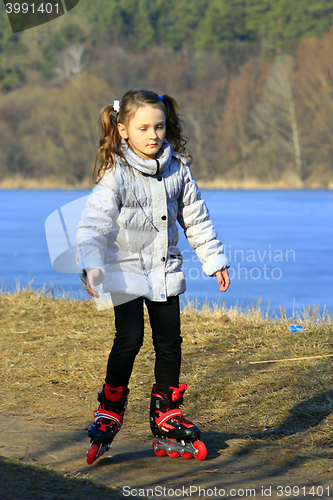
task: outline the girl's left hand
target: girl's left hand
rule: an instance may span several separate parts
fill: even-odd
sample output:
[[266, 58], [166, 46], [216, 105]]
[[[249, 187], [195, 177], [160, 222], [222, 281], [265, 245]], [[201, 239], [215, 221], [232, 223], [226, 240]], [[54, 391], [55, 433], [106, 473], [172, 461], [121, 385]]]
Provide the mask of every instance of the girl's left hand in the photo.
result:
[[215, 274], [217, 278], [218, 282], [220, 286], [220, 290], [221, 292], [225, 292], [228, 288], [230, 284], [230, 278], [227, 269], [222, 269], [221, 271], [217, 271]]

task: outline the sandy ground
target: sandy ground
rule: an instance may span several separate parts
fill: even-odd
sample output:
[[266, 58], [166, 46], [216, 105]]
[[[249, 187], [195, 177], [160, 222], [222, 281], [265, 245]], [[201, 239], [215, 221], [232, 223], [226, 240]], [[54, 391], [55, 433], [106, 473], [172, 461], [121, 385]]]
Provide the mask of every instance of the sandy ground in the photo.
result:
[[[204, 498], [328, 498], [333, 497], [333, 470], [328, 467], [327, 461], [322, 461], [292, 465], [282, 468], [261, 459], [260, 452], [254, 454], [237, 456], [233, 451], [237, 445], [237, 439], [229, 439], [222, 450], [214, 447], [214, 436], [209, 433], [202, 433], [202, 440], [207, 444], [208, 454], [206, 461], [176, 459], [156, 457], [152, 449], [152, 437], [149, 432], [141, 432], [135, 440], [132, 432], [124, 425], [122, 431], [116, 438], [110, 451], [89, 467], [86, 462], [86, 453], [90, 443], [85, 429], [76, 429], [72, 424], [69, 428], [63, 423], [46, 424], [37, 420], [25, 420], [19, 417], [9, 417], [0, 414], [0, 455], [18, 460], [23, 464], [31, 464], [44, 467], [65, 474], [69, 472], [74, 473], [75, 477], [80, 477], [118, 489], [124, 498]], [[289, 487], [295, 487], [290, 493]]]

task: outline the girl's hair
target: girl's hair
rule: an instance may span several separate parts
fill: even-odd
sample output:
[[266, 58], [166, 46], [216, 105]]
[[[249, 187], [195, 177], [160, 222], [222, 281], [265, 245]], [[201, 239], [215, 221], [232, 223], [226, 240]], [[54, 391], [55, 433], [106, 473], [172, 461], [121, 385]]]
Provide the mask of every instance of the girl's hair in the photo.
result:
[[[151, 105], [159, 108], [164, 111], [166, 119], [166, 139], [170, 144], [172, 149], [190, 158], [185, 149], [187, 141], [182, 134], [182, 125], [179, 114], [179, 108], [177, 102], [173, 98], [166, 94], [161, 97], [154, 92], [146, 90], [129, 90], [123, 95], [119, 105], [119, 111], [116, 115], [113, 105], [109, 105], [101, 111], [99, 119], [99, 124], [101, 128], [102, 136], [100, 140], [100, 146], [94, 162], [91, 177], [92, 184], [97, 184], [102, 178], [106, 171], [115, 167], [116, 163], [116, 155], [124, 159], [121, 141], [117, 125], [121, 123], [127, 126], [139, 107], [146, 105]], [[98, 167], [97, 162], [99, 155], [101, 160]]]

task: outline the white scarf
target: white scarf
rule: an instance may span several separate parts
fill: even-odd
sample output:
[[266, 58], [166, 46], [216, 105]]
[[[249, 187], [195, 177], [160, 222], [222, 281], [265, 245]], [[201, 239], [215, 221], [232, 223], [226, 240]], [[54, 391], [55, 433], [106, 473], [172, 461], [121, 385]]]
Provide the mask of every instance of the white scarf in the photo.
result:
[[162, 145], [156, 156], [156, 159], [144, 159], [137, 155], [128, 145], [126, 141], [122, 140], [122, 149], [126, 160], [129, 165], [137, 170], [142, 173], [150, 175], [155, 175], [160, 172], [163, 172], [169, 165], [172, 157], [170, 144], [165, 139]]

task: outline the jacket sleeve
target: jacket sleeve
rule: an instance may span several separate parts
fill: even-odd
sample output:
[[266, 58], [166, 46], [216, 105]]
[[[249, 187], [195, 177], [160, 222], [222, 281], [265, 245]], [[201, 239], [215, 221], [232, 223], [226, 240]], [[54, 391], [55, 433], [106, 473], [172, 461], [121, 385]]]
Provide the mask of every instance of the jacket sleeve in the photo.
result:
[[194, 180], [189, 166], [182, 165], [184, 173], [183, 180], [183, 187], [181, 195], [178, 201], [178, 222], [184, 230], [185, 235], [192, 248], [193, 248], [202, 264], [202, 269], [207, 275], [212, 276], [221, 269], [230, 267], [229, 261], [224, 253], [224, 249], [223, 245], [217, 238], [217, 234], [209, 217], [209, 213], [206, 205], [201, 196], [199, 188]]
[[115, 188], [112, 174], [106, 173], [100, 183], [95, 186], [86, 203], [85, 208], [82, 213], [81, 220], [77, 228], [77, 232], [76, 236], [77, 246], [76, 260], [79, 267], [88, 271], [94, 268], [98, 268], [101, 272], [101, 275], [95, 283], [97, 285], [103, 282], [105, 277], [105, 262], [104, 258], [107, 244], [108, 235], [114, 226], [116, 218], [118, 214], [120, 204], [119, 197]]

